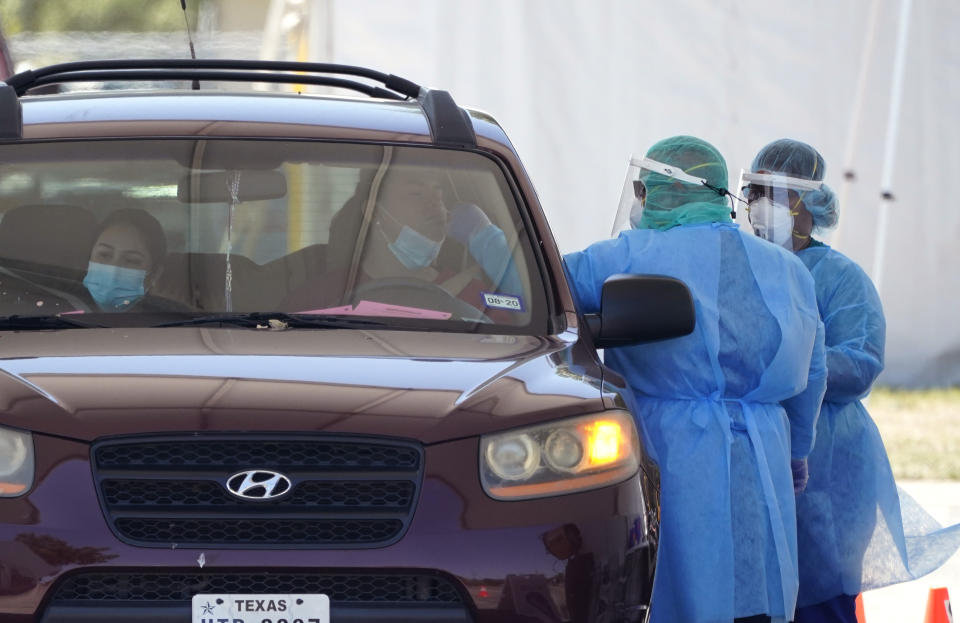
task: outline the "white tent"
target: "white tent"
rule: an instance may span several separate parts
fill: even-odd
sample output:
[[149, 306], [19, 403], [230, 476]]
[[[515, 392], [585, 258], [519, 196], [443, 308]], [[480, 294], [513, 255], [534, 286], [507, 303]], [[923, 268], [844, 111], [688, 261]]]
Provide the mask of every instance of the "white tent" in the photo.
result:
[[[842, 198], [841, 226], [831, 242], [874, 274], [882, 190], [890, 190], [889, 228], [879, 248], [883, 299], [888, 322], [887, 368], [880, 382], [911, 387], [960, 384], [960, 210], [954, 207], [952, 182], [960, 166], [960, 2], [919, 0], [911, 5], [896, 0], [815, 1], [802, 3], [743, 0], [661, 2], [617, 0], [488, 0], [481, 2], [422, 0], [396, 3], [373, 0], [323, 0], [329, 60], [375, 66], [452, 92], [458, 102], [490, 111], [508, 131], [529, 169], [562, 250], [577, 249], [608, 235], [629, 155], [670, 134], [694, 134], [713, 142], [727, 157], [732, 187], [759, 147], [781, 136], [801, 139], [817, 147], [828, 162], [827, 181]], [[898, 40], [903, 54], [902, 89], [894, 88]], [[891, 98], [902, 93], [902, 107], [891, 124]], [[843, 175], [848, 168], [856, 177], [849, 183]], [[889, 187], [881, 188], [887, 164]]]
[[[956, 0], [812, 0], [802, 3], [781, 0], [483, 0], [220, 0], [201, 13], [197, 52], [204, 57], [249, 56], [258, 38], [263, 56], [366, 65], [450, 91], [459, 104], [487, 110], [504, 125], [528, 168], [562, 250], [573, 251], [609, 234], [629, 156], [668, 135], [693, 134], [713, 142], [727, 158], [731, 189], [760, 146], [781, 136], [801, 139], [820, 149], [828, 164], [826, 180], [841, 197], [841, 228], [827, 239], [872, 274], [882, 269], [882, 295], [888, 322], [886, 384], [910, 387], [960, 384], [960, 222], [951, 184], [960, 169], [960, 5]], [[124, 47], [129, 56], [185, 55], [186, 36], [167, 33], [161, 55], [144, 47], [151, 40], [140, 33]], [[12, 43], [13, 54], [64, 48], [26, 32]], [[886, 235], [877, 235], [883, 190], [892, 192]], [[64, 60], [97, 56], [85, 34], [82, 49]], [[903, 94], [898, 114], [890, 115], [897, 94]], [[904, 71], [896, 72], [898, 43]], [[105, 55], [118, 48], [104, 39]], [[266, 32], [237, 32], [263, 25]], [[846, 183], [843, 173], [849, 169], [856, 179]]]

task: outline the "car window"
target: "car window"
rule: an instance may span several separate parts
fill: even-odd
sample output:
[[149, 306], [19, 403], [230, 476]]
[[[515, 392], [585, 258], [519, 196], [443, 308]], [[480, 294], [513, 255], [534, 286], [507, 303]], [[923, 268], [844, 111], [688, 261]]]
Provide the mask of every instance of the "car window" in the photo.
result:
[[372, 316], [388, 325], [414, 319], [440, 329], [468, 324], [482, 331], [504, 329], [540, 332], [546, 329], [546, 295], [520, 210], [507, 179], [496, 162], [478, 153], [438, 148], [310, 141], [198, 139], [65, 141], [0, 146], [0, 278], [0, 315], [31, 313], [121, 313], [129, 315], [163, 312], [199, 315], [223, 312], [284, 312], [331, 316]]

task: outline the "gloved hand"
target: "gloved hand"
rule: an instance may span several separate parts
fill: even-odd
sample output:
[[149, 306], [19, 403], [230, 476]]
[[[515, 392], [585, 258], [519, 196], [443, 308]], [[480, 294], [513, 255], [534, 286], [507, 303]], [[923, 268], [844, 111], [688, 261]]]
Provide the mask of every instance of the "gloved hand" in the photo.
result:
[[791, 459], [791, 466], [795, 495], [801, 493], [807, 485], [809, 477], [808, 470], [808, 464], [807, 459]]
[[450, 212], [447, 228], [448, 235], [464, 245], [468, 245], [471, 237], [492, 223], [484, 212], [475, 204], [460, 202]]

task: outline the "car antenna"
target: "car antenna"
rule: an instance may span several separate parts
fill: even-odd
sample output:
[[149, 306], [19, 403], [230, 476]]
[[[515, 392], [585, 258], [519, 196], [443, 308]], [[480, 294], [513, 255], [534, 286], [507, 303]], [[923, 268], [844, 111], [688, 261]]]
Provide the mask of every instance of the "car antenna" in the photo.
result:
[[[191, 59], [196, 60], [196, 55], [189, 22], [187, 14], [187, 9], [186, 0], [180, 0], [185, 22], [191, 56]], [[192, 82], [192, 90], [199, 90], [199, 80], [194, 79]]]

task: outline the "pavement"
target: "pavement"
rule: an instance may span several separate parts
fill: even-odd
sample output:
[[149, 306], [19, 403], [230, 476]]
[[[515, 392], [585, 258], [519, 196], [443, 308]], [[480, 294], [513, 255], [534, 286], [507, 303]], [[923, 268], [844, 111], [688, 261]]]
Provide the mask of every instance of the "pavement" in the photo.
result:
[[[917, 580], [863, 593], [863, 599], [866, 623], [923, 623], [930, 588], [947, 587], [950, 595], [954, 619], [960, 623], [960, 554], [957, 553], [937, 570]], [[944, 526], [960, 523], [960, 481], [898, 481], [899, 485]]]

